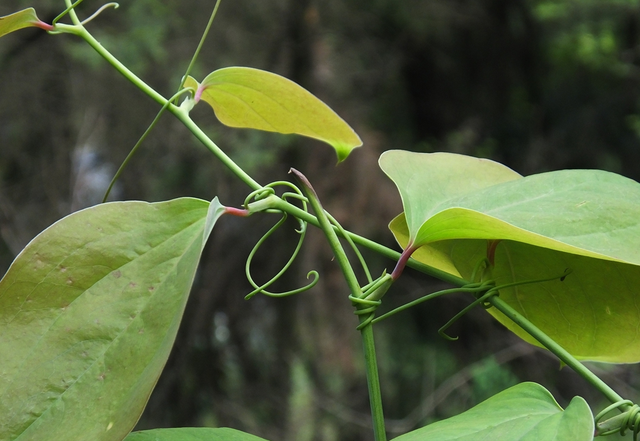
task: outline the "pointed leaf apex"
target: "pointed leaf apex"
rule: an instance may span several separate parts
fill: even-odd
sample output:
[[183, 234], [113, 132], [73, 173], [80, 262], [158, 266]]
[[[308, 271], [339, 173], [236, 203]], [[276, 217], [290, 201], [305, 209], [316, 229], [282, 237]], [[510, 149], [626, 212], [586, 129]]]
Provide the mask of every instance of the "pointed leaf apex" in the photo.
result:
[[190, 77], [184, 87], [192, 87], [197, 91], [194, 98], [196, 102], [201, 99], [211, 105], [217, 117], [221, 123], [230, 127], [254, 129], [285, 134], [296, 134], [316, 139], [327, 143], [335, 148], [339, 163], [343, 161], [353, 149], [362, 145], [361, 139], [347, 123], [322, 101], [297, 84], [277, 74], [252, 68], [240, 67], [229, 67], [212, 72], [200, 84]]

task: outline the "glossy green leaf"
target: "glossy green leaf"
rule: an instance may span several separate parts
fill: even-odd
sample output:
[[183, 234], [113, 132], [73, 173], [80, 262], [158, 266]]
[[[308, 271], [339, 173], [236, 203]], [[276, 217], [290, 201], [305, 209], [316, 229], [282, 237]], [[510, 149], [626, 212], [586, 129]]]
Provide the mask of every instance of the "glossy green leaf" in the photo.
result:
[[131, 433], [124, 441], [265, 441], [264, 439], [244, 432], [228, 428], [174, 428], [170, 429], [159, 429], [135, 432]]
[[0, 17], [0, 37], [17, 30], [29, 27], [38, 27], [47, 30], [52, 30], [53, 27], [39, 20], [36, 14], [35, 8], [28, 8], [23, 10], [6, 16]]
[[564, 412], [548, 391], [538, 384], [532, 383], [521, 383], [494, 396], [462, 414], [429, 425], [396, 438], [393, 441], [476, 441], [480, 440], [503, 441], [592, 441], [594, 430], [593, 416], [585, 400], [580, 397], [574, 397]]
[[[387, 152], [381, 159], [381, 165], [399, 187], [407, 213], [411, 215], [412, 223], [400, 216], [389, 225], [402, 246], [416, 248], [413, 258], [448, 272], [469, 279], [476, 264], [489, 255], [488, 240], [498, 240], [494, 262], [487, 277], [495, 279], [497, 285], [554, 277], [558, 280], [517, 286], [500, 291], [500, 297], [578, 358], [612, 362], [640, 362], [640, 349], [636, 329], [640, 319], [636, 290], [640, 277], [640, 184], [615, 174], [594, 170], [569, 170], [535, 175], [497, 184], [452, 197], [439, 189], [442, 185], [428, 179], [446, 179], [426, 154], [398, 154]], [[527, 334], [496, 311], [489, 309], [496, 318], [527, 341], [534, 342]], [[434, 188], [441, 198], [425, 197], [420, 188]], [[560, 278], [566, 269], [573, 271], [561, 283]], [[475, 179], [474, 173], [468, 173], [466, 179]]]
[[211, 105], [218, 119], [224, 124], [231, 127], [248, 128], [285, 134], [297, 134], [313, 138], [327, 143], [335, 148], [339, 161], [344, 160], [353, 149], [362, 145], [362, 141], [349, 125], [324, 103], [299, 85], [279, 75], [261, 70], [243, 67], [230, 67], [217, 70], [210, 74], [200, 83], [189, 76], [184, 86], [196, 89], [195, 102], [201, 99]]
[[16, 259], [0, 283], [0, 368], [0, 439], [19, 441], [121, 441], [135, 425], [162, 370], [172, 346], [204, 243], [215, 221], [225, 209], [215, 199], [211, 204], [201, 200], [184, 198], [160, 203], [122, 202], [99, 205], [73, 214], [57, 222], [35, 238]]

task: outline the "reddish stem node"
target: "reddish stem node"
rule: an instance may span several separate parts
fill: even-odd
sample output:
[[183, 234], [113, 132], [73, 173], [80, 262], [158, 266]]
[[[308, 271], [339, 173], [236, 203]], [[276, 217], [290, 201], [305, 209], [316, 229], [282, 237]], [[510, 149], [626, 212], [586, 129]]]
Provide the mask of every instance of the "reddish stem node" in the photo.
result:
[[33, 25], [42, 29], [46, 31], [52, 31], [54, 28], [55, 27], [51, 25], [41, 21], [40, 20], [32, 22]]
[[491, 265], [492, 266], [494, 266], [496, 248], [500, 241], [501, 240], [488, 240], [487, 253], [487, 258]]
[[225, 214], [229, 214], [235, 216], [242, 217], [246, 217], [250, 215], [250, 213], [248, 210], [231, 207], [225, 207], [224, 212]]
[[393, 281], [397, 280], [401, 275], [408, 260], [411, 256], [417, 249], [418, 247], [408, 246], [402, 253], [391, 275]]

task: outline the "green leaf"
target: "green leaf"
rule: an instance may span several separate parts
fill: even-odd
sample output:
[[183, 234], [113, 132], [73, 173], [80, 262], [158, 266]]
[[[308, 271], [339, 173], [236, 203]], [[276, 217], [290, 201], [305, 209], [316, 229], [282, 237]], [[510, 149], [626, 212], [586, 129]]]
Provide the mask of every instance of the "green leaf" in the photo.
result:
[[0, 439], [63, 441], [121, 441], [135, 425], [163, 368], [173, 344], [203, 246], [213, 224], [223, 211], [216, 198], [211, 204], [201, 200], [184, 198], [160, 203], [122, 202], [99, 205], [73, 214], [57, 222], [35, 238], [16, 259], [0, 283], [0, 368]]
[[243, 67], [229, 67], [212, 72], [200, 84], [190, 76], [184, 86], [196, 89], [195, 101], [203, 100], [211, 105], [220, 122], [231, 127], [255, 129], [286, 134], [297, 134], [313, 138], [327, 143], [335, 148], [339, 162], [345, 159], [353, 149], [362, 145], [362, 141], [349, 125], [324, 103], [309, 92], [295, 83], [279, 75], [265, 71]]
[[393, 441], [475, 441], [480, 440], [503, 441], [592, 441], [594, 432], [593, 416], [585, 400], [580, 397], [574, 397], [564, 412], [548, 391], [536, 383], [521, 383], [494, 396], [462, 414], [429, 425], [396, 438]]
[[423, 154], [400, 150], [390, 150], [382, 154], [379, 161], [381, 168], [396, 184], [400, 192], [408, 225], [415, 241], [415, 234], [427, 219], [438, 212], [439, 206], [447, 201], [500, 183], [512, 181], [521, 178], [521, 175], [501, 164], [487, 159], [481, 159], [463, 155], [448, 153]]
[[159, 429], [135, 432], [131, 433], [124, 441], [266, 441], [259, 437], [229, 428], [173, 428], [171, 429]]
[[[406, 216], [394, 219], [390, 226], [402, 246], [418, 249], [412, 256], [422, 262], [469, 280], [477, 263], [490, 256], [489, 241], [499, 240], [487, 278], [495, 279], [496, 285], [555, 277], [556, 280], [516, 286], [500, 291], [500, 297], [577, 358], [610, 362], [640, 362], [640, 347], [637, 343], [636, 329], [640, 319], [636, 290], [640, 275], [640, 184], [615, 174], [594, 170], [569, 170], [540, 174], [495, 184], [461, 194], [440, 189], [448, 183], [462, 182], [462, 189], [471, 187], [467, 180], [477, 180], [477, 174], [469, 171], [463, 176], [454, 171], [449, 179], [440, 165], [427, 155], [387, 152], [380, 159], [381, 166], [397, 185], [402, 195]], [[490, 309], [490, 313], [522, 338], [535, 344], [534, 340], [498, 312]], [[573, 271], [561, 283], [560, 278], [566, 269]]]
[[32, 8], [28, 8], [23, 10], [6, 16], [0, 17], [0, 37], [20, 29], [30, 27], [38, 27], [47, 30], [52, 30], [53, 27], [39, 20], [34, 9]]

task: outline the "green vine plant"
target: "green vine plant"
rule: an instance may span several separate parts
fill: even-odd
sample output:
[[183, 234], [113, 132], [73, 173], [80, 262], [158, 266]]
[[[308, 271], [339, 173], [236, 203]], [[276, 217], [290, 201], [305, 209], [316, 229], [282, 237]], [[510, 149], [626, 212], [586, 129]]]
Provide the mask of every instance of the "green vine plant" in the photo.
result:
[[[113, 57], [84, 27], [116, 3], [107, 3], [83, 21], [74, 10], [81, 1], [64, 0], [64, 11], [49, 24], [39, 20], [33, 7], [0, 18], [0, 36], [31, 26], [55, 35], [69, 34], [82, 39], [128, 80], [160, 106], [159, 115], [167, 111], [180, 120], [207, 149], [251, 189], [242, 207], [226, 207], [216, 198], [211, 202], [187, 197], [156, 203], [131, 201], [104, 203], [69, 215], [40, 233], [18, 256], [0, 283], [0, 439], [16, 441], [180, 441], [258, 441], [256, 436], [228, 428], [177, 428], [132, 432], [170, 354], [204, 245], [222, 215], [242, 217], [275, 212], [282, 217], [248, 255], [246, 275], [254, 290], [246, 295], [247, 300], [258, 294], [277, 297], [297, 294], [315, 285], [320, 274], [311, 270], [308, 285], [282, 293], [268, 290], [295, 260], [309, 226], [321, 228], [341, 269], [362, 337], [373, 425], [373, 439], [387, 440], [374, 341], [374, 325], [422, 302], [455, 292], [470, 293], [475, 301], [449, 321], [439, 332], [447, 339], [446, 329], [472, 307], [480, 306], [524, 341], [548, 349], [613, 403], [595, 416], [583, 398], [575, 397], [564, 410], [541, 384], [521, 383], [460, 414], [396, 437], [397, 441], [509, 440], [581, 441], [628, 430], [636, 440], [640, 431], [640, 407], [619, 395], [581, 363], [581, 359], [612, 363], [640, 362], [640, 348], [635, 340], [639, 321], [636, 288], [640, 280], [640, 184], [615, 174], [596, 170], [565, 170], [524, 177], [497, 162], [449, 153], [425, 154], [394, 150], [383, 153], [378, 164], [398, 188], [404, 209], [389, 225], [403, 251], [399, 253], [344, 229], [323, 207], [318, 194], [302, 171], [290, 170], [294, 180], [261, 185], [227, 156], [188, 115], [202, 100], [211, 106], [218, 120], [227, 126], [306, 136], [326, 142], [335, 149], [339, 163], [363, 143], [350, 126], [320, 100], [296, 84], [276, 74], [241, 66], [218, 69], [199, 81], [189, 75], [218, 8], [217, 1], [205, 33], [175, 95], [165, 98]], [[270, 281], [258, 285], [250, 274], [254, 253], [288, 216], [297, 219], [299, 240], [290, 259]], [[406, 265], [456, 286], [426, 296], [388, 312], [376, 315]], [[397, 261], [395, 269], [374, 279], [358, 247], [364, 247]], [[345, 250], [345, 244], [354, 254], [367, 280], [360, 282]], [[133, 148], [123, 167], [156, 123], [158, 116]]]

